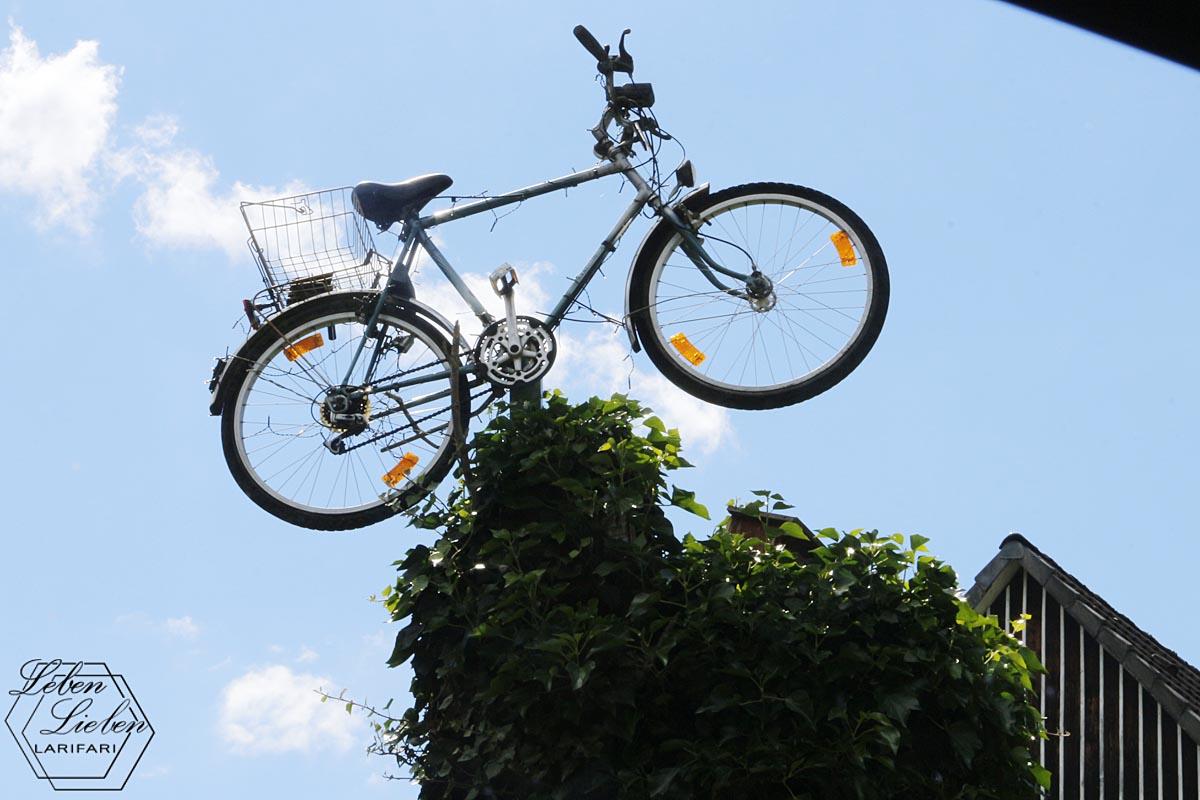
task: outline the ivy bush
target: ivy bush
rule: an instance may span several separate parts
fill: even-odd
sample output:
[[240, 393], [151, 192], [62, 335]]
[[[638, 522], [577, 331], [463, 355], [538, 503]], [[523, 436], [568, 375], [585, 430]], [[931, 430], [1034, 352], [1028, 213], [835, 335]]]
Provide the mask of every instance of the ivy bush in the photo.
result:
[[[422, 800], [660, 798], [1035, 798], [1049, 777], [1029, 753], [1043, 730], [1031, 697], [1031, 674], [1041, 669], [1033, 653], [958, 598], [953, 570], [927, 553], [924, 538], [823, 530], [813, 542], [792, 522], [777, 531], [785, 544], [739, 535], [722, 522], [710, 539], [677, 538], [663, 510], [671, 504], [708, 516], [691, 493], [668, 484], [667, 473], [684, 466], [678, 435], [637, 402], [620, 396], [573, 405], [556, 392], [544, 407], [510, 406], [474, 439], [465, 479], [446, 505], [426, 506], [417, 523], [441, 534], [433, 546], [418, 545], [398, 564], [399, 578], [384, 594], [391, 617], [403, 624], [389, 664], [411, 663], [413, 707], [379, 725], [380, 742], [421, 782]], [[778, 495], [761, 492], [750, 513], [787, 508]]]

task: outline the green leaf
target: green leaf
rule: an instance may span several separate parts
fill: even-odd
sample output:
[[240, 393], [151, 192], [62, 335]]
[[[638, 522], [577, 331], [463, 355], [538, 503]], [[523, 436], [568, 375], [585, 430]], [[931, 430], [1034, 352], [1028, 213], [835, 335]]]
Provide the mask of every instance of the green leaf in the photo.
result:
[[898, 751], [901, 741], [901, 733], [894, 726], [888, 725], [881, 725], [876, 731], [880, 737], [888, 747], [893, 754]]
[[694, 492], [681, 489], [673, 486], [670, 500], [671, 504], [690, 512], [704, 519], [710, 519], [709, 513], [706, 507], [695, 500], [695, 496]]
[[785, 521], [779, 526], [779, 530], [784, 534], [798, 539], [809, 540], [810, 538], [801, 525], [791, 521]]
[[651, 599], [654, 595], [649, 592], [640, 592], [633, 597], [630, 603], [630, 610], [633, 610], [641, 606]]
[[414, 621], [405, 627], [397, 634], [392, 654], [387, 662], [389, 666], [397, 666], [408, 659], [409, 651], [420, 635], [423, 627], [421, 623]]
[[566, 667], [569, 676], [571, 680], [573, 690], [579, 690], [587, 680], [595, 666], [595, 662], [588, 661], [583, 664], [570, 663]]
[[1022, 647], [1019, 651], [1022, 655], [1025, 663], [1030, 672], [1037, 674], [1045, 673], [1046, 669], [1034, 651], [1028, 648]]
[[952, 747], [958, 757], [966, 767], [970, 767], [975, 756], [983, 745], [980, 738], [974, 729], [965, 722], [959, 721], [952, 724], [948, 730]]
[[680, 767], [677, 766], [660, 769], [650, 775], [650, 797], [656, 797], [661, 795], [669, 789], [673, 781], [680, 771]]
[[1041, 788], [1047, 791], [1051, 790], [1052, 776], [1050, 770], [1036, 762], [1031, 762], [1029, 766], [1030, 771]]
[[714, 599], [723, 600], [729, 600], [735, 593], [735, 586], [730, 582], [727, 581], [718, 583], [713, 587], [710, 593]]
[[909, 714], [919, 708], [919, 700], [914, 695], [902, 692], [884, 695], [880, 700], [880, 709], [888, 716], [896, 720], [902, 724], [906, 723]]

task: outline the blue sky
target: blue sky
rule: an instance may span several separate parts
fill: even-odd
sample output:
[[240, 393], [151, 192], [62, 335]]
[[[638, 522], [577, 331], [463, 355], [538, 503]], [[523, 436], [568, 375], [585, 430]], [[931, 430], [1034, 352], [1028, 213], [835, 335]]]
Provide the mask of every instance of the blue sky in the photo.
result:
[[[923, 533], [969, 584], [1007, 532], [1016, 529], [1187, 660], [1200, 663], [1200, 639], [1192, 622], [1197, 450], [1194, 298], [1200, 294], [1200, 263], [1188, 238], [1199, 212], [1200, 74], [991, 0], [961, 2], [490, 4], [75, 3], [3, 1], [8, 22], [0, 64], [0, 241], [4, 241], [7, 380], [0, 401], [7, 428], [0, 493], [7, 517], [0, 597], [0, 671], [36, 657], [102, 660], [124, 673], [159, 732], [125, 794], [132, 797], [416, 796], [413, 786], [380, 780], [388, 765], [362, 754], [370, 734], [361, 718], [342, 719], [308, 703], [314, 683], [374, 701], [404, 700], [408, 673], [384, 668], [392, 630], [368, 596], [392, 580], [390, 564], [423, 537], [398, 520], [351, 534], [317, 535], [282, 524], [244, 499], [226, 472], [203, 384], [213, 357], [238, 344], [239, 300], [256, 290], [257, 272], [243, 250], [236, 201], [250, 193], [449, 172], [462, 192], [509, 189], [591, 164], [588, 133], [602, 104], [589, 59], [569, 33], [581, 21], [607, 42], [628, 26], [639, 79], [654, 81], [659, 120], [685, 142], [700, 179], [721, 187], [759, 179], [803, 183], [841, 198], [869, 223], [884, 247], [893, 280], [892, 307], [880, 341], [862, 366], [836, 389], [802, 405], [771, 412], [716, 412], [665, 391], [642, 355], [625, 364], [618, 340], [588, 325], [562, 329], [574, 349], [550, 380], [578, 394], [630, 381], [684, 436], [696, 468], [678, 478], [712, 508], [767, 486], [786, 495], [809, 525]], [[558, 296], [628, 200], [614, 180], [528, 203], [489, 233], [487, 220], [464, 221], [440, 231], [447, 255], [465, 272], [483, 274], [507, 260], [527, 274], [530, 305]], [[632, 230], [591, 295], [600, 306], [619, 310], [626, 266], [646, 223]], [[22, 798], [42, 795], [15, 747], [0, 745], [0, 794]], [[423, 297], [444, 296], [426, 276]]]

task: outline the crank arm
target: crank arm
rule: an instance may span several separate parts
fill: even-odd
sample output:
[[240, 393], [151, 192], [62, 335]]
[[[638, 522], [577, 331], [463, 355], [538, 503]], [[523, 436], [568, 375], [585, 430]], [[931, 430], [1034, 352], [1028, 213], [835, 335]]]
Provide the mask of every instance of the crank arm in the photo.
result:
[[507, 342], [510, 353], [517, 354], [520, 344], [517, 330], [514, 287], [518, 282], [517, 273], [511, 265], [505, 263], [490, 274], [489, 278], [494, 292], [503, 300], [505, 308]]

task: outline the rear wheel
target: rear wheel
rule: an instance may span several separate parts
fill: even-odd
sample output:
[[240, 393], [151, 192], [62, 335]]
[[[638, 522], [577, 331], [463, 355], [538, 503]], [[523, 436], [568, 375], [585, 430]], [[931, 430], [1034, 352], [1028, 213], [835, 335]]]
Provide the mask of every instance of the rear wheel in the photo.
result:
[[[328, 294], [271, 319], [230, 365], [228, 398], [222, 413], [222, 442], [227, 464], [240, 488], [265, 511], [296, 525], [319, 530], [342, 530], [371, 525], [411, 506], [432, 491], [449, 470], [453, 457], [452, 432], [453, 391], [449, 362], [450, 345], [438, 329], [409, 310], [384, 310], [373, 333], [363, 323], [368, 294]], [[364, 347], [348, 380], [345, 373], [361, 343]], [[466, 381], [460, 376], [460, 396], [468, 398]]]
[[873, 234], [856, 214], [836, 200], [812, 189], [782, 183], [755, 183], [726, 189], [703, 198], [691, 205], [704, 251], [723, 267], [756, 277], [744, 283], [713, 271], [714, 284], [684, 251], [683, 235], [668, 224], [661, 224], [641, 251], [631, 275], [629, 306], [638, 335], [652, 361], [675, 385], [708, 402], [733, 408], [766, 409], [797, 403], [829, 389], [848, 375], [863, 359], [878, 337], [888, 308], [889, 282], [884, 256]]

